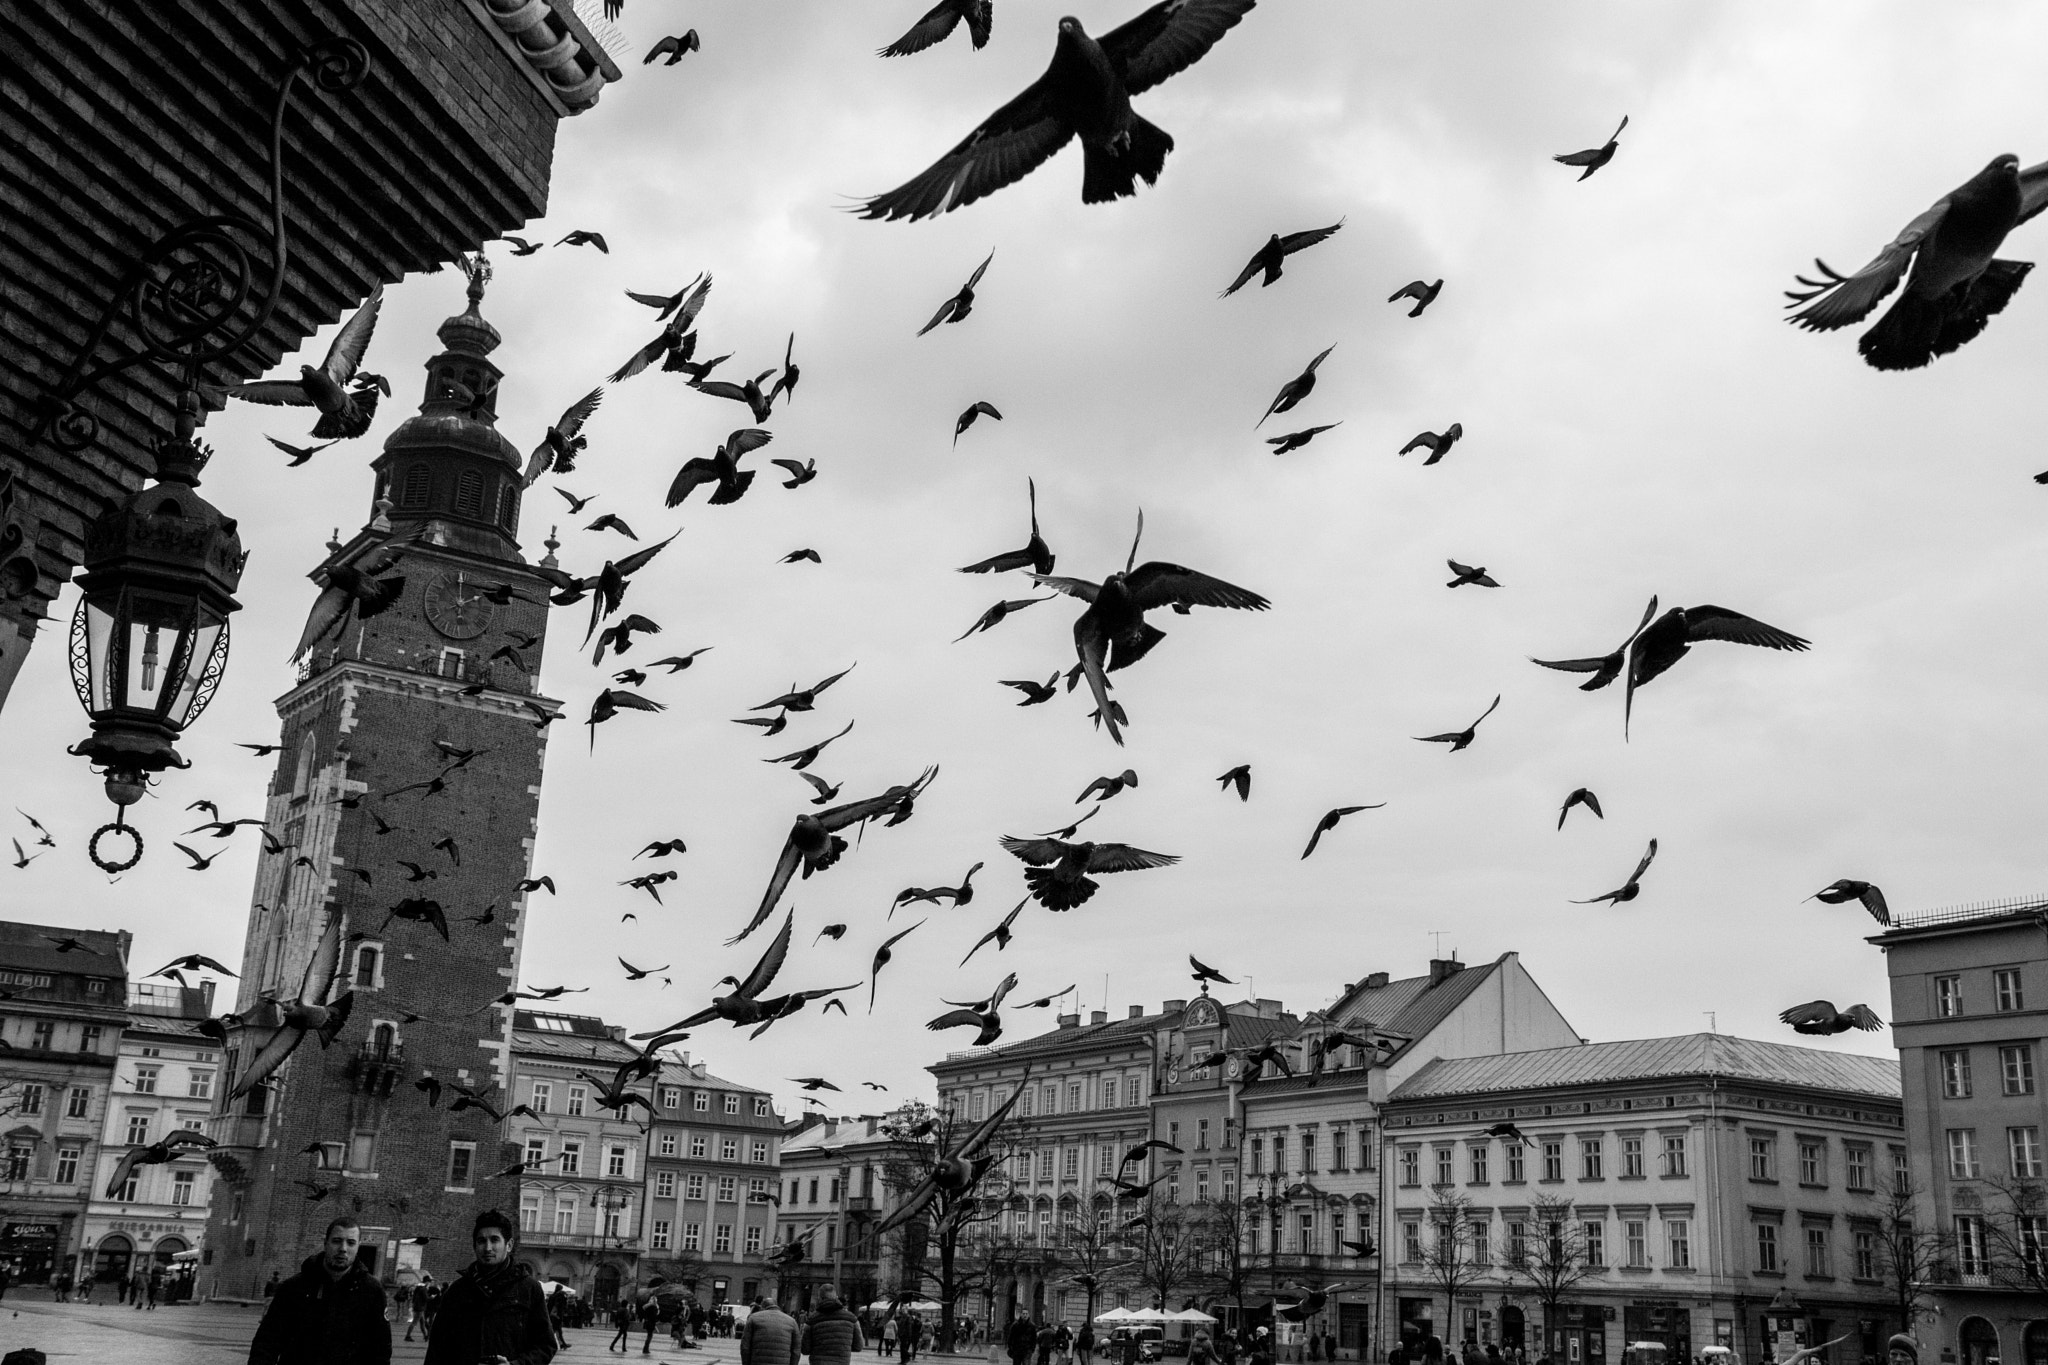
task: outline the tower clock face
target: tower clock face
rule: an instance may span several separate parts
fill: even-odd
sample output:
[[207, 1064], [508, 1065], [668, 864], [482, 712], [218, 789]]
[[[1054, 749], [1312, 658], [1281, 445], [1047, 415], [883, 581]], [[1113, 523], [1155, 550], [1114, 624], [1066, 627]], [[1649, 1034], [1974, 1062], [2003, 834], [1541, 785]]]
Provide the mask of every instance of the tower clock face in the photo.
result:
[[424, 609], [427, 620], [438, 632], [452, 639], [467, 640], [483, 634], [493, 622], [497, 608], [482, 594], [486, 585], [483, 580], [464, 571], [442, 571], [428, 584], [424, 596]]

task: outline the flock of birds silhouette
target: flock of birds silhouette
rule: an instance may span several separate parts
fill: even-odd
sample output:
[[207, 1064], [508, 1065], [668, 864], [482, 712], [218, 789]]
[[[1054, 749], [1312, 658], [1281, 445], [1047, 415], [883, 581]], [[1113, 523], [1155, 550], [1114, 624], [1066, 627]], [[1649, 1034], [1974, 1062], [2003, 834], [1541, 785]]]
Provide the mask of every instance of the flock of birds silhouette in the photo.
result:
[[[866, 219], [922, 219], [968, 206], [1029, 174], [1071, 141], [1081, 143], [1083, 204], [1113, 201], [1157, 180], [1175, 140], [1133, 110], [1130, 99], [1193, 66], [1255, 7], [1255, 0], [1162, 0], [1099, 38], [1061, 18], [1049, 68], [919, 175], [856, 206]], [[1995, 257], [2008, 232], [2048, 207], [2048, 162], [2026, 168], [2006, 154], [1932, 205], [1861, 269], [1845, 276], [1821, 262], [1787, 294], [1795, 325], [1825, 332], [1860, 322], [1903, 281], [1901, 295], [1858, 344], [1865, 362], [1878, 369], [1918, 368], [1976, 338], [2019, 288], [2032, 265]], [[704, 395], [744, 404], [756, 425], [735, 430], [711, 455], [685, 461], [666, 494], [670, 509], [707, 487], [712, 506], [738, 501], [755, 479], [740, 463], [775, 439], [765, 425], [799, 385], [792, 333], [782, 361], [739, 383], [710, 377], [731, 355], [697, 360], [698, 323], [713, 286], [707, 272], [672, 294], [627, 293], [656, 312], [662, 330], [548, 428], [528, 459], [524, 482], [573, 473], [605, 391], [658, 365]], [[1165, 636], [1145, 615], [1160, 608], [1265, 610], [1264, 596], [1175, 563], [1136, 560], [1143, 512], [1124, 568], [1096, 581], [1055, 575], [1029, 480], [1030, 535], [1024, 546], [962, 567], [964, 574], [1024, 573], [1035, 587], [1081, 600], [1066, 690], [1086, 680], [1095, 722], [1119, 746], [1129, 719], [1108, 677], [1142, 660]], [[1069, 912], [1097, 893], [1095, 875], [1167, 867], [1178, 857], [1074, 836], [1139, 775], [1129, 768], [1082, 789], [1097, 804], [1069, 826], [1029, 838], [1002, 836], [998, 845], [1024, 863], [1028, 894], [968, 950], [962, 966], [990, 943], [1001, 953], [1028, 902]], [[380, 285], [338, 334], [320, 366], [302, 366], [299, 378], [237, 384], [227, 397], [317, 410], [311, 447], [269, 438], [294, 466], [367, 431], [389, 382], [361, 368], [382, 302]], [[1697, 644], [1716, 640], [1796, 653], [1808, 640], [1714, 604], [1658, 611], [1654, 596], [1636, 627], [1611, 651], [1533, 663], [1585, 675], [1584, 691], [1624, 680], [1624, 734], [1637, 690], [1666, 673]], [[848, 984], [771, 995], [795, 932], [791, 910], [745, 978], [671, 1025], [634, 1036], [639, 1054], [596, 1085], [598, 1106], [623, 1115], [648, 1102], [630, 1086], [656, 1072], [659, 1051], [718, 1019], [759, 1034], [818, 1000], [844, 1013]], [[807, 770], [838, 734], [778, 758], [814, 788], [816, 812], [795, 817], [755, 912], [729, 945], [768, 924], [791, 880], [827, 871], [849, 850], [844, 832], [905, 822], [938, 769], [869, 797], [829, 806], [841, 788]], [[234, 1079], [234, 1096], [263, 1084], [308, 1035], [330, 1043], [348, 1018], [353, 993], [337, 994], [341, 919], [331, 916], [292, 998], [265, 998], [251, 1014], [208, 1021], [209, 1032], [254, 1026], [265, 1038]], [[404, 578], [391, 572], [418, 531], [371, 543], [321, 568], [321, 594], [293, 657], [397, 602]], [[543, 568], [554, 606], [590, 602], [586, 637], [599, 667], [663, 628], [643, 614], [617, 615], [633, 579], [674, 536], [577, 575]], [[885, 1228], [908, 1221], [940, 1193], [969, 1191], [984, 1175], [1007, 1102], [933, 1159], [927, 1178], [889, 1213]], [[992, 0], [942, 0], [879, 55], [907, 57], [949, 37], [963, 21], [976, 50], [992, 40]], [[664, 710], [639, 690], [652, 668], [687, 671], [709, 646], [615, 671], [585, 718], [591, 733], [623, 712]], [[437, 742], [428, 778], [388, 791], [337, 798], [341, 806], [369, 806], [378, 836], [400, 828], [381, 813], [400, 794], [439, 797], [477, 754]], [[1221, 293], [1280, 282], [1287, 260], [1339, 233], [1342, 223], [1270, 236]], [[1014, 972], [983, 1000], [948, 1003], [929, 1029], [974, 1028], [976, 1046], [998, 1041]], [[1785, 1009], [1780, 1018], [1802, 1035], [1884, 1027], [1872, 1009], [1817, 1000]], [[776, 735], [850, 668], [768, 700], [737, 721]], [[917, 332], [920, 336], [971, 317], [993, 250]], [[1809, 899], [1859, 903], [1882, 925], [1891, 921], [1882, 891], [1864, 880], [1840, 879]], [[427, 1101], [502, 1115], [489, 1094], [427, 1076], [416, 1083]], [[1308, 399], [1332, 345], [1281, 386], [1255, 427]], [[977, 861], [954, 887], [907, 887], [889, 907], [971, 903]], [[166, 1161], [203, 1136], [184, 1132], [129, 1151], [115, 1172], [114, 1189], [139, 1165]], [[256, 819], [227, 819], [202, 800], [210, 820], [187, 833], [224, 840], [253, 825], [273, 856], [289, 851]], [[1601, 146], [1554, 157], [1586, 179], [1615, 161], [1627, 117]], [[448, 915], [436, 900], [412, 894], [388, 910], [449, 937]], [[1622, 886], [1577, 904], [1634, 902], [1659, 849], [1655, 838]], [[1456, 422], [1402, 446], [1439, 463], [1465, 435]], [[643, 60], [673, 66], [703, 46], [695, 30], [658, 41]], [[1388, 297], [1421, 318], [1445, 284], [1415, 280]], [[490, 660], [529, 673], [535, 637], [511, 633]], [[1502, 701], [1500, 695], [1466, 728], [1416, 738], [1464, 751]], [[1338, 806], [1316, 820], [1302, 859], [1347, 817], [1387, 803]], [[876, 947], [866, 976], [872, 1009], [881, 972], [918, 920]], [[1054, 699], [1061, 673], [1045, 680], [1001, 680], [1032, 707]], [[1000, 600], [960, 636], [964, 639], [1049, 596]], [[1265, 438], [1277, 456], [1303, 448], [1335, 422]], [[583, 987], [513, 990], [480, 1008], [554, 999]], [[1450, 561], [1451, 586], [1500, 587], [1485, 569]], [[1576, 806], [1604, 820], [1598, 796], [1582, 786], [1564, 798], [1557, 828]], [[815, 460], [776, 459], [794, 490], [819, 477]], [[978, 401], [956, 419], [954, 443], [981, 418], [1003, 420], [994, 405]], [[186, 971], [228, 969], [194, 954], [153, 974], [182, 982]], [[1241, 763], [1216, 780], [1248, 802], [1252, 769]], [[610, 252], [602, 233], [578, 229], [554, 244]], [[1292, 1072], [1287, 1053], [1270, 1043], [1245, 1061]], [[586, 528], [639, 540], [621, 516], [607, 512]], [[621, 881], [659, 900], [667, 869]], [[1384, 1040], [1332, 1033], [1309, 1061], [1346, 1042], [1372, 1050]], [[679, 839], [654, 841], [633, 856], [661, 858], [688, 851]], [[509, 895], [556, 890], [546, 875], [516, 880]], [[401, 861], [409, 885], [436, 880], [438, 869]], [[526, 595], [499, 583], [479, 590], [499, 604]], [[57, 846], [49, 831], [24, 812], [39, 850]], [[555, 485], [573, 516], [594, 500]], [[1231, 980], [1190, 956], [1196, 982]], [[630, 981], [668, 970], [620, 960]], [[543, 244], [506, 236], [515, 257], [538, 253]], [[461, 849], [447, 836], [433, 846], [458, 868]], [[1125, 1168], [1165, 1144], [1155, 1139], [1126, 1154]], [[844, 938], [848, 924], [826, 924], [813, 941]], [[1049, 1008], [1072, 986], [1015, 1007]], [[782, 562], [823, 562], [816, 550], [797, 549]], [[796, 1080], [808, 1092], [839, 1087], [816, 1076]], [[480, 927], [495, 920], [496, 902], [466, 919]], [[76, 940], [52, 938], [59, 952], [95, 951]], [[214, 861], [180, 842], [195, 872]], [[527, 702], [540, 729], [558, 716]], [[1118, 1196], [1145, 1191], [1118, 1172]], [[366, 888], [376, 884], [372, 869], [347, 868]], [[14, 838], [16, 869], [35, 860]], [[606, 0], [606, 18], [618, 19], [625, 0]], [[334, 1187], [302, 1180], [316, 1200]], [[478, 406], [490, 395], [455, 393]], [[264, 757], [278, 746], [244, 745]]]

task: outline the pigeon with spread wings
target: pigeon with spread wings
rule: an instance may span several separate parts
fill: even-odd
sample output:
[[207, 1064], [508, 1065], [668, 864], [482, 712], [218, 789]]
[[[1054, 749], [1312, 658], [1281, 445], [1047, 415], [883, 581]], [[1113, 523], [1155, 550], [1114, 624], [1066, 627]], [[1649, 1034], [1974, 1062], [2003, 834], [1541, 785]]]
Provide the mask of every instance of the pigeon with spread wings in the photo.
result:
[[942, 303], [930, 319], [918, 332], [917, 336], [923, 336], [940, 325], [958, 323], [971, 314], [976, 296], [976, 287], [992, 262], [994, 253], [993, 249], [989, 254], [974, 270], [967, 281], [957, 292]]
[[588, 438], [581, 434], [582, 428], [602, 402], [606, 388], [599, 385], [567, 408], [556, 422], [550, 426], [529, 456], [522, 478], [522, 486], [530, 487], [543, 474], [552, 469], [558, 473], [568, 473], [573, 469], [575, 460], [587, 446]]
[[1236, 292], [1254, 276], [1263, 272], [1262, 288], [1271, 285], [1281, 277], [1285, 257], [1324, 241], [1344, 226], [1341, 219], [1337, 224], [1322, 228], [1300, 231], [1286, 235], [1272, 234], [1268, 242], [1255, 253], [1234, 280], [1218, 297], [1227, 297]]
[[1690, 652], [1692, 644], [1704, 641], [1725, 641], [1800, 653], [1808, 648], [1809, 641], [1732, 610], [1708, 604], [1692, 608], [1672, 608], [1636, 636], [1629, 646], [1629, 663], [1625, 702], [1625, 737], [1628, 729], [1634, 691], [1664, 673]]
[[786, 959], [793, 931], [793, 914], [791, 910], [785, 922], [745, 980], [726, 976], [717, 984], [734, 983], [733, 992], [722, 996], [714, 996], [710, 1005], [676, 1022], [653, 1031], [632, 1035], [637, 1042], [691, 1029], [717, 1019], [727, 1019], [737, 1026], [772, 1022], [790, 1007], [792, 996], [763, 998], [763, 994], [774, 981]]
[[313, 573], [322, 588], [291, 657], [294, 662], [304, 658], [324, 637], [342, 632], [353, 608], [354, 618], [360, 621], [382, 613], [399, 600], [406, 582], [404, 575], [383, 576], [423, 534], [424, 524], [404, 533], [342, 553]]
[[1889, 926], [1891, 921], [1887, 902], [1882, 891], [1875, 885], [1866, 881], [1851, 879], [1839, 879], [1807, 899], [1818, 899], [1827, 904], [1840, 904], [1853, 899], [1859, 901], [1866, 910], [1880, 925]]
[[1610, 162], [1618, 150], [1618, 138], [1628, 125], [1629, 120], [1626, 114], [1612, 136], [1599, 147], [1554, 156], [1553, 160], [1561, 164], [1584, 168], [1578, 180], [1583, 181]]
[[341, 915], [331, 914], [307, 964], [296, 1000], [268, 1003], [277, 1020], [266, 1040], [256, 1049], [227, 1097], [231, 1102], [248, 1093], [274, 1073], [310, 1033], [317, 1035], [324, 1047], [330, 1045], [349, 1017], [354, 993], [348, 990], [329, 1002], [327, 996], [336, 979], [341, 947]]
[[800, 870], [804, 878], [832, 866], [849, 845], [836, 832], [887, 815], [889, 825], [909, 818], [914, 802], [936, 776], [937, 767], [930, 767], [911, 784], [894, 786], [877, 796], [798, 816], [789, 832], [761, 902], [752, 920], [728, 944], [744, 939], [768, 919], [792, 877]]
[[923, 51], [950, 36], [964, 18], [967, 24], [972, 46], [978, 51], [988, 43], [992, 30], [993, 0], [940, 0], [894, 43], [878, 51], [877, 55], [885, 57], [908, 55]]
[[1040, 534], [1035, 505], [1035, 480], [1027, 478], [1027, 484], [1030, 510], [1030, 536], [1025, 546], [1018, 550], [998, 554], [961, 568], [958, 572], [969, 573], [1002, 572], [1017, 569], [1028, 568], [1038, 574], [1051, 573], [1056, 558]]
[[943, 1191], [956, 1197], [967, 1194], [995, 1162], [995, 1157], [986, 1153], [992, 1139], [1024, 1091], [1024, 1082], [1030, 1075], [1028, 1064], [1008, 1097], [952, 1151], [935, 1157], [929, 1172], [875, 1227], [874, 1236], [879, 1237], [911, 1220]]
[[1624, 642], [1608, 654], [1593, 657], [1557, 660], [1530, 659], [1541, 666], [1557, 670], [1594, 674], [1589, 680], [1579, 685], [1579, 690], [1590, 691], [1604, 688], [1620, 676], [1629, 647], [1649, 624], [1657, 610], [1659, 598], [1652, 596], [1639, 624]]
[[117, 1198], [120, 1190], [142, 1165], [163, 1164], [185, 1155], [204, 1151], [216, 1147], [216, 1140], [195, 1129], [182, 1128], [171, 1131], [155, 1143], [133, 1146], [117, 1162], [106, 1190], [105, 1198]]
[[311, 435], [318, 439], [342, 439], [360, 436], [368, 429], [375, 415], [379, 391], [373, 383], [361, 383], [350, 389], [373, 333], [381, 304], [382, 286], [380, 282], [335, 338], [320, 366], [300, 365], [300, 379], [254, 381], [228, 387], [227, 395], [256, 403], [316, 408], [321, 415]]
[[1155, 853], [1118, 843], [1070, 843], [1050, 838], [1026, 839], [1005, 835], [999, 841], [1002, 847], [1027, 864], [1025, 878], [1032, 897], [1051, 911], [1063, 911], [1077, 907], [1092, 897], [1099, 885], [1090, 875], [1167, 867], [1180, 861], [1179, 856]]
[[1808, 330], [1835, 330], [1861, 321], [1906, 278], [1904, 290], [1884, 316], [1859, 340], [1858, 349], [1868, 364], [1883, 371], [1919, 368], [1973, 340], [2019, 289], [2032, 263], [2000, 259], [1995, 254], [2011, 231], [2048, 207], [2048, 161], [2021, 170], [2016, 156], [2005, 153], [1910, 222], [1873, 260], [1847, 277], [1816, 260], [1821, 279], [1797, 278], [1803, 290], [1787, 291], [1788, 307], [1806, 305], [1786, 320]]
[[1118, 709], [1110, 699], [1107, 673], [1129, 666], [1143, 657], [1166, 633], [1145, 622], [1145, 612], [1168, 605], [1181, 612], [1193, 605], [1263, 611], [1271, 604], [1261, 595], [1179, 565], [1158, 561], [1135, 567], [1135, 557], [1143, 528], [1142, 510], [1125, 571], [1110, 574], [1102, 583], [1033, 573], [1034, 582], [1088, 602], [1088, 609], [1074, 622], [1073, 633], [1078, 658], [1103, 722], [1115, 743], [1122, 745]]
[[1571, 902], [1577, 904], [1590, 904], [1604, 901], [1617, 905], [1634, 900], [1641, 893], [1640, 880], [1650, 866], [1658, 851], [1658, 840], [1652, 837], [1649, 842], [1645, 853], [1628, 879], [1619, 889], [1585, 900]]
[[1865, 1004], [1856, 1004], [1840, 1011], [1828, 1000], [1816, 1000], [1786, 1009], [1779, 1016], [1782, 1022], [1791, 1025], [1795, 1032], [1806, 1035], [1831, 1036], [1852, 1030], [1877, 1031], [1885, 1027], [1881, 1018]]
[[1254, 6], [1255, 0], [1162, 0], [1096, 40], [1071, 16], [1059, 19], [1054, 57], [1044, 74], [988, 117], [960, 143], [910, 181], [859, 206], [862, 217], [885, 220], [930, 217], [969, 204], [1024, 177], [1078, 137], [1084, 153], [1082, 202], [1099, 203], [1134, 194], [1138, 178], [1154, 184], [1174, 139], [1131, 109], [1130, 100], [1197, 62]]
[[732, 432], [710, 457], [694, 457], [684, 462], [672, 482], [666, 496], [665, 506], [680, 506], [698, 486], [715, 483], [716, 488], [709, 498], [711, 505], [728, 505], [743, 496], [755, 478], [755, 471], [738, 469], [738, 462], [743, 456], [768, 444], [773, 440], [772, 433], [760, 428], [744, 428]]

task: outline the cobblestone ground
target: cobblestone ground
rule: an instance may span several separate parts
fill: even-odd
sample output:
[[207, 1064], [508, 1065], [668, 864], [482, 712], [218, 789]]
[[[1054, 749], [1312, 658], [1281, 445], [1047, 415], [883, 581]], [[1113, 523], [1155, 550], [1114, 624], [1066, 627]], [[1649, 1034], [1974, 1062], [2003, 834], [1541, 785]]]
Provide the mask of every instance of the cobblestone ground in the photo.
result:
[[[92, 1365], [243, 1365], [262, 1310], [257, 1308], [210, 1304], [185, 1304], [144, 1312], [116, 1304], [61, 1304], [9, 1294], [0, 1303], [0, 1356], [21, 1346], [41, 1349], [52, 1362], [88, 1362]], [[737, 1365], [737, 1342], [713, 1337], [692, 1350], [678, 1350], [658, 1331], [649, 1358], [695, 1365]], [[611, 1330], [594, 1327], [567, 1331], [570, 1349], [556, 1353], [558, 1365], [606, 1359]], [[402, 1329], [394, 1333], [393, 1365], [415, 1365], [424, 1358], [425, 1342], [404, 1343]], [[987, 1365], [985, 1356], [919, 1356], [920, 1365]], [[638, 1357], [643, 1334], [636, 1331], [631, 1356]]]

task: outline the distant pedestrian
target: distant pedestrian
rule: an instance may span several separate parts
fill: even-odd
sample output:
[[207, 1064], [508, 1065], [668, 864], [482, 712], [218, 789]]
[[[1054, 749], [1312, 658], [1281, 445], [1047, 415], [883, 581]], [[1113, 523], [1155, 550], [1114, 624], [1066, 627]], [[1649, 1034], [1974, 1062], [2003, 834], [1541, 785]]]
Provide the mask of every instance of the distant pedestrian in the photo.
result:
[[412, 1329], [415, 1309], [412, 1286], [401, 1284], [393, 1291], [392, 1302], [396, 1320], [404, 1325], [406, 1332], [404, 1340], [408, 1342], [412, 1341]]
[[162, 1265], [153, 1266], [146, 1280], [147, 1310], [152, 1311], [157, 1307], [165, 1280], [165, 1273]]
[[384, 1290], [357, 1260], [362, 1230], [353, 1218], [339, 1217], [329, 1223], [321, 1251], [306, 1259], [297, 1275], [277, 1286], [249, 1349], [248, 1365], [385, 1365], [391, 1354], [390, 1326], [386, 1321]]
[[614, 1335], [608, 1343], [608, 1351], [630, 1351], [630, 1335], [635, 1324], [635, 1316], [629, 1299], [622, 1296], [614, 1304], [610, 1321], [615, 1330]]
[[810, 1365], [851, 1365], [852, 1358], [866, 1348], [858, 1318], [844, 1307], [835, 1290], [828, 1287], [820, 1295], [817, 1309], [802, 1334], [801, 1351], [810, 1358]]
[[494, 1208], [478, 1215], [473, 1226], [472, 1245], [477, 1259], [442, 1293], [423, 1365], [496, 1365], [515, 1360], [521, 1365], [546, 1365], [555, 1355], [556, 1341], [548, 1319], [545, 1296], [534, 1277], [520, 1275], [511, 1262], [517, 1235], [514, 1223]]
[[12, 1282], [12, 1277], [6, 1265], [0, 1265], [0, 1300], [4, 1300], [5, 1292]]
[[1049, 1321], [1036, 1333], [1036, 1365], [1050, 1365], [1052, 1355], [1058, 1349], [1059, 1337], [1058, 1332]]
[[663, 1282], [657, 1279], [652, 1281], [647, 1296], [638, 1307], [638, 1319], [645, 1332], [645, 1339], [643, 1343], [643, 1354], [651, 1354], [651, 1340], [659, 1321], [660, 1313], [660, 1304], [653, 1288]]
[[739, 1365], [799, 1365], [803, 1332], [795, 1319], [765, 1299], [757, 1299], [751, 1312], [739, 1333]]
[[558, 1348], [566, 1348], [568, 1344], [563, 1332], [564, 1320], [569, 1311], [568, 1297], [565, 1286], [558, 1284], [548, 1299], [548, 1307], [550, 1324], [554, 1332]]
[[422, 1335], [424, 1339], [431, 1340], [436, 1314], [442, 1293], [442, 1286], [432, 1280], [431, 1275], [423, 1274], [422, 1287], [424, 1291], [424, 1297], [418, 1310]]

